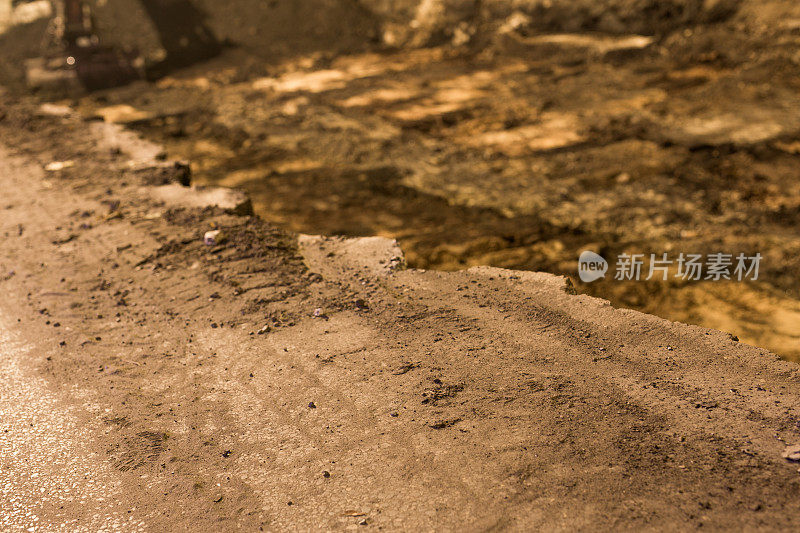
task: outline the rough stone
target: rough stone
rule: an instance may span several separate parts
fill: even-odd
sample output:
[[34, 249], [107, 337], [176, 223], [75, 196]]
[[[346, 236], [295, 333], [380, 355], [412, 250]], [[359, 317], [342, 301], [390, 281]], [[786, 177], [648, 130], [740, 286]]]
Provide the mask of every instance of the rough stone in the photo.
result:
[[238, 190], [219, 187], [185, 187], [178, 184], [171, 184], [161, 186], [144, 188], [145, 193], [156, 202], [162, 202], [170, 207], [196, 208], [213, 207], [218, 207], [239, 215], [251, 215], [253, 211], [251, 200], [247, 194]]

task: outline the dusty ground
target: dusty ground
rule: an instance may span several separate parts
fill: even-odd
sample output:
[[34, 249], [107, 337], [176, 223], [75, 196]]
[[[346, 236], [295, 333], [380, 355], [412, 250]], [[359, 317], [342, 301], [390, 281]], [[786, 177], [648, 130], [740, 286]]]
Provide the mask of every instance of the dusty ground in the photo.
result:
[[164, 144], [171, 155], [191, 160], [198, 182], [244, 187], [252, 195], [257, 212], [286, 230], [315, 234], [376, 235], [398, 238], [411, 266], [447, 270], [483, 265], [574, 275], [580, 250], [592, 249], [613, 260], [621, 253], [761, 253], [764, 257], [758, 283], [600, 282], [577, 290], [670, 319], [721, 329], [794, 360], [800, 357], [799, 244], [797, 228], [800, 198], [796, 173], [800, 116], [797, 96], [800, 52], [800, 13], [791, 2], [739, 2], [737, 9], [718, 19], [671, 18], [665, 7], [663, 24], [628, 25], [650, 34], [598, 33], [584, 20], [581, 33], [562, 33], [568, 25], [563, 18], [510, 19], [503, 31], [477, 35], [471, 44], [414, 50], [364, 52], [349, 44], [349, 52], [309, 52], [298, 43], [296, 55], [255, 53], [251, 47], [227, 48], [215, 59], [159, 80], [82, 99], [78, 104], [88, 116], [100, 111], [110, 120], [122, 121]]
[[[798, 216], [800, 12], [793, 1], [702, 2], [728, 6], [715, 17], [672, 8], [699, 2], [614, 2], [643, 8], [629, 16], [593, 18], [591, 1], [581, 13], [549, 11], [534, 20], [513, 17], [454, 45], [460, 35], [430, 33], [436, 47], [387, 49], [377, 22], [352, 2], [237, 2], [260, 6], [252, 18], [273, 31], [250, 33], [247, 18], [210, 19], [194, 12], [184, 25], [143, 27], [135, 36], [173, 50], [198, 23], [204, 37], [177, 61], [151, 64], [154, 81], [63, 102], [95, 121], [40, 115], [37, 102], [0, 93], [0, 452], [0, 530], [270, 530], [580, 530], [798, 530], [798, 465], [782, 458], [786, 446], [800, 443], [798, 366], [777, 358], [800, 359]], [[602, 253], [761, 252], [765, 258], [756, 284], [577, 282], [575, 260], [585, 247]], [[168, 156], [191, 159], [195, 182], [243, 187], [264, 219], [156, 200], [186, 175], [162, 160], [161, 147], [134, 141], [105, 124], [119, 121], [162, 144]], [[0, 82], [14, 90], [22, 60], [44, 29], [41, 21], [0, 35]], [[109, 3], [113, 22], [183, 2]], [[610, 306], [574, 291], [607, 297], [611, 303], [737, 334], [686, 326]], [[403, 251], [382, 240], [297, 237], [297, 233], [397, 238]], [[219, 227], [229, 239], [216, 247], [202, 245], [203, 232]], [[535, 271], [570, 275], [575, 287], [557, 277]]]
[[[451, 273], [403, 269], [399, 250], [384, 242], [295, 237], [258, 219], [213, 209], [179, 209], [146, 199], [173, 174], [153, 167], [154, 151], [98, 136], [101, 126], [73, 118], [39, 117], [27, 103], [5, 99], [0, 127], [0, 236], [2, 356], [0, 414], [4, 530], [96, 530], [102, 525], [128, 530], [494, 530], [640, 530], [733, 529], [790, 530], [798, 527], [798, 466], [781, 458], [786, 446], [800, 442], [800, 376], [796, 365], [719, 333], [616, 309], [602, 301], [575, 295], [566, 281], [550, 275], [481, 268]], [[202, 233], [216, 226], [226, 231], [228, 242], [204, 247]], [[55, 161], [72, 161], [60, 170], [42, 170]]]

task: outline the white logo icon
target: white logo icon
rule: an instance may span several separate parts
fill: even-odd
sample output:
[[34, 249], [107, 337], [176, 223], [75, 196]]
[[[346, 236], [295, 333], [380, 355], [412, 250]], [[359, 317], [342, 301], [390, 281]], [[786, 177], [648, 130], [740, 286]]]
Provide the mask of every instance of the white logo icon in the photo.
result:
[[586, 283], [590, 283], [605, 277], [605, 275], [608, 270], [608, 263], [602, 256], [590, 251], [583, 251], [579, 258], [578, 272], [581, 280]]

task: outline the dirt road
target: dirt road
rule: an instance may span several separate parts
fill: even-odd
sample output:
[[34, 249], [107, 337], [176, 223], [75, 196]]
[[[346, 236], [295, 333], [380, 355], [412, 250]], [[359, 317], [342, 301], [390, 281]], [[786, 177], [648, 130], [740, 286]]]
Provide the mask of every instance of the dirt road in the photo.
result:
[[[0, 236], [1, 338], [2, 524], [9, 530], [96, 530], [98, 523], [123, 530], [480, 530], [743, 529], [790, 530], [798, 527], [799, 466], [781, 458], [786, 446], [800, 443], [800, 373], [797, 366], [719, 333], [614, 308], [600, 300], [575, 295], [561, 277], [485, 268], [449, 273], [403, 269], [399, 251], [387, 240], [298, 239], [257, 219], [213, 208], [187, 209], [152, 200], [153, 192], [175, 176], [156, 159], [131, 163], [131, 146], [118, 138], [112, 151], [97, 127], [73, 117], [40, 116], [24, 102], [6, 101], [0, 128]], [[228, 241], [206, 247], [202, 234], [220, 227]]]
[[41, 346], [21, 340], [18, 328], [6, 315], [0, 318], [0, 344], [2, 351], [0, 362], [0, 419], [3, 431], [0, 437], [0, 453], [4, 461], [0, 473], [0, 526], [4, 531], [33, 530], [66, 531], [137, 530], [145, 525], [125, 508], [114, 471], [90, 445], [94, 437], [93, 432], [86, 425], [85, 415], [77, 404], [64, 402], [50, 390], [46, 381], [29, 367], [29, 360], [37, 358]]

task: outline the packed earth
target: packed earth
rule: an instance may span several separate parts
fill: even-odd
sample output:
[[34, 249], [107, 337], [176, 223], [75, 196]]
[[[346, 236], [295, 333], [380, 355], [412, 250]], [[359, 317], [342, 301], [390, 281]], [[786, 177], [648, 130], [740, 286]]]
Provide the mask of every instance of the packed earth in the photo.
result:
[[[0, 290], [0, 530], [87, 530], [499, 530], [740, 529], [789, 530], [798, 527], [800, 439], [800, 179], [800, 9], [794, 1], [377, 1], [192, 1], [106, 0], [95, 7], [102, 39], [145, 57], [149, 79], [85, 95], [28, 94], [22, 61], [39, 53], [48, 24], [44, 18], [0, 28]], [[614, 280], [619, 257], [694, 254], [761, 255], [757, 279], [683, 279], [672, 263], [663, 278]], [[587, 249], [609, 260], [605, 279], [582, 282], [577, 259]]]
[[[482, 264], [572, 276], [580, 291], [669, 319], [723, 330], [796, 361], [800, 355], [800, 241], [796, 230], [800, 207], [800, 186], [796, 176], [800, 111], [797, 94], [800, 65], [800, 10], [792, 1], [640, 2], [520, 2], [515, 10], [496, 2], [404, 2], [387, 7], [379, 2], [239, 2], [221, 12], [210, 3], [166, 2], [159, 10], [150, 3], [110, 2], [97, 15], [109, 41], [145, 52], [156, 80], [88, 96], [75, 102], [83, 113], [128, 125], [164, 145], [171, 156], [191, 161], [197, 183], [242, 187], [252, 196], [257, 213], [286, 229], [302, 233], [356, 236], [379, 235], [398, 239], [411, 266], [449, 271]], [[686, 280], [671, 273], [668, 280], [604, 280], [584, 286], [576, 276], [578, 255], [588, 248], [613, 263], [622, 255], [720, 254], [762, 256], [757, 281]], [[21, 83], [20, 56], [38, 51], [42, 22], [18, 28], [4, 36], [5, 81], [11, 88]]]

